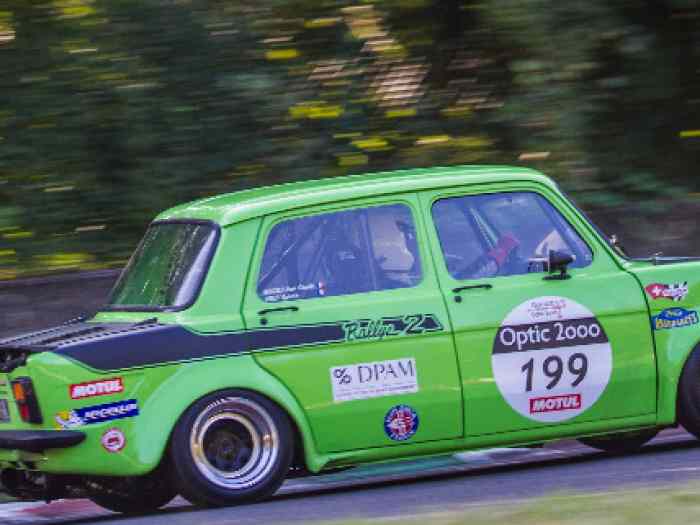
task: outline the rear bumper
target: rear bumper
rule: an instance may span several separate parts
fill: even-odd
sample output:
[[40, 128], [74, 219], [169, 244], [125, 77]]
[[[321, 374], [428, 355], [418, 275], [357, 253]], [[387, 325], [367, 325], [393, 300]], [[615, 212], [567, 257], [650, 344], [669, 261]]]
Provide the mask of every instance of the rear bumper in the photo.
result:
[[0, 449], [13, 450], [20, 450], [30, 452], [40, 452], [47, 449], [68, 448], [79, 444], [85, 440], [85, 433], [77, 431], [28, 430], [23, 430], [21, 431], [0, 431]]

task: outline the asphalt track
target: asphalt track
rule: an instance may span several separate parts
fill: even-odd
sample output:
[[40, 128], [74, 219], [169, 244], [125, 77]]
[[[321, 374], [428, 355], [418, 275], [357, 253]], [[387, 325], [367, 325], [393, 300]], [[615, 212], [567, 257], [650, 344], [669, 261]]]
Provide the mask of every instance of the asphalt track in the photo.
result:
[[344, 472], [289, 481], [272, 500], [262, 503], [222, 509], [204, 510], [195, 508], [180, 499], [157, 513], [135, 517], [125, 517], [110, 513], [84, 500], [61, 501], [50, 503], [15, 503], [0, 505], [0, 525], [30, 524], [175, 525], [232, 525], [292, 523], [313, 523], [356, 518], [386, 519], [393, 520], [428, 513], [465, 509], [471, 506], [523, 501], [552, 493], [608, 492], [625, 488], [671, 485], [700, 479], [700, 443], [683, 431], [671, 430], [663, 433], [638, 453], [626, 455], [614, 455], [601, 453], [572, 441], [554, 443], [540, 449], [500, 449], [353, 469]]

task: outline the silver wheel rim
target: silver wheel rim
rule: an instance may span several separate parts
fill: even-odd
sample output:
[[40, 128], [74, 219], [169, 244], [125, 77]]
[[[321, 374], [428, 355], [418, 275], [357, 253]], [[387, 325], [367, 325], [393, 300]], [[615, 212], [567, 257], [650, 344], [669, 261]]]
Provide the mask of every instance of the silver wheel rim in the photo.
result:
[[280, 443], [278, 431], [270, 415], [263, 407], [247, 398], [227, 397], [213, 402], [205, 408], [197, 418], [190, 433], [190, 450], [196, 466], [205, 478], [219, 487], [232, 490], [249, 488], [258, 484], [265, 479], [273, 468], [280, 452]]

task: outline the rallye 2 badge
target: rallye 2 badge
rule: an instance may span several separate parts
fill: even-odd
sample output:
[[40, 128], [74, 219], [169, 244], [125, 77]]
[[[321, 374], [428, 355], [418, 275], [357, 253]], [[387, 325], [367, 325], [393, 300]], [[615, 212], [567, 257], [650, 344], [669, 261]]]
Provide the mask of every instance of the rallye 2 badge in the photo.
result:
[[373, 320], [354, 320], [343, 323], [343, 328], [346, 340], [351, 341], [367, 339], [383, 339], [384, 337], [406, 335], [415, 335], [429, 332], [440, 331], [444, 329], [436, 315], [430, 314], [412, 314], [399, 317], [390, 317]]
[[567, 298], [554, 296], [546, 296], [529, 300], [516, 307], [507, 315], [497, 333], [493, 347], [492, 363], [495, 381], [502, 395], [514, 410], [528, 418], [543, 422], [557, 422], [573, 418], [588, 409], [596, 402], [607, 386], [612, 370], [612, 349], [605, 332], [593, 313], [584, 306]]

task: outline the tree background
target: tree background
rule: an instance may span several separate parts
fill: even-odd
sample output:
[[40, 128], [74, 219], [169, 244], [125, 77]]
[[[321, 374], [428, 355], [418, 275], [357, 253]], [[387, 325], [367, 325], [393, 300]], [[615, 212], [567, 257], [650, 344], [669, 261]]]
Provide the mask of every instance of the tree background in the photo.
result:
[[122, 267], [152, 217], [160, 210], [191, 199], [257, 185], [370, 171], [466, 163], [526, 165], [550, 175], [608, 230], [617, 230], [635, 254], [656, 250], [700, 253], [696, 166], [700, 144], [700, 5], [694, 0], [560, 0], [389, 0], [381, 1], [313, 0], [2, 0], [0, 12], [0, 280], [59, 271]]

